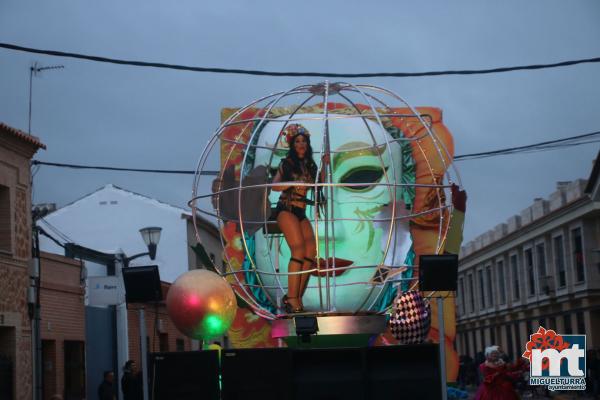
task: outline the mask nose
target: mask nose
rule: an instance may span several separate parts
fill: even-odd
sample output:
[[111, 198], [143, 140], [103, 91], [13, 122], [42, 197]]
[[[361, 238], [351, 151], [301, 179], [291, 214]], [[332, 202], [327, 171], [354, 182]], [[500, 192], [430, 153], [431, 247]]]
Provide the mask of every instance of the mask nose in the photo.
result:
[[[346, 234], [343, 222], [338, 220], [331, 221], [331, 216], [328, 217], [329, 221], [323, 221], [325, 215], [320, 215], [323, 219], [319, 219], [317, 226], [318, 230], [318, 234], [319, 242], [324, 243], [327, 235], [329, 243], [345, 240]], [[315, 230], [315, 235], [317, 234], [317, 230]]]

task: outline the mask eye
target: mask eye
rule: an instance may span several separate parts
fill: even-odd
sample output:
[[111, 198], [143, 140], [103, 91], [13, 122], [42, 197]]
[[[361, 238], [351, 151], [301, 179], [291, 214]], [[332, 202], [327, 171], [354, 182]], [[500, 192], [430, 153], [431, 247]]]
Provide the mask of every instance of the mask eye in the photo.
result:
[[353, 184], [364, 183], [365, 185], [346, 187], [343, 188], [350, 191], [360, 192], [365, 191], [370, 189], [374, 186], [369, 184], [376, 183], [380, 181], [385, 171], [381, 168], [375, 167], [360, 167], [351, 170], [344, 175], [340, 180], [340, 183], [344, 184], [348, 183]]

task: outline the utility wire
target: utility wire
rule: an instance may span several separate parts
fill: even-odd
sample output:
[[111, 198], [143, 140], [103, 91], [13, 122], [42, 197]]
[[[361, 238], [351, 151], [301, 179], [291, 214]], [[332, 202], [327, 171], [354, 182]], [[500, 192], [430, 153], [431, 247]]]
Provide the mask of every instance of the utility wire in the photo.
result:
[[596, 131], [590, 133], [559, 139], [548, 141], [522, 146], [507, 148], [496, 150], [455, 156], [453, 160], [457, 161], [489, 157], [497, 155], [513, 154], [527, 151], [528, 150], [551, 150], [557, 148], [574, 146], [589, 143], [591, 141], [585, 141], [577, 142], [579, 140], [600, 135], [600, 131]]
[[[40, 160], [32, 160], [32, 165], [41, 165], [57, 167], [77, 169], [109, 170], [112, 171], [141, 172], [145, 172], [169, 174], [195, 174], [196, 171], [190, 170], [175, 170], [153, 169], [131, 168], [120, 167], [100, 166], [82, 165], [61, 163], [38, 161]], [[200, 175], [218, 175], [218, 171], [201, 171]]]
[[[62, 232], [43, 217], [40, 217], [38, 221], [43, 221], [43, 223], [63, 240], [66, 242], [74, 242], [72, 239]], [[39, 224], [36, 226], [40, 227]]]
[[534, 70], [569, 66], [586, 63], [600, 63], [600, 57], [565, 61], [555, 63], [526, 65], [485, 69], [453, 70], [418, 72], [389, 72], [367, 73], [344, 73], [322, 72], [281, 72], [258, 70], [237, 69], [202, 67], [198, 67], [164, 63], [136, 61], [119, 59], [60, 51], [37, 49], [0, 42], [0, 48], [24, 52], [79, 59], [99, 62], [144, 67], [149, 67], [197, 72], [237, 74], [260, 76], [316, 77], [355, 78], [390, 77], [416, 77], [450, 75], [467, 75], [500, 73], [523, 70]]
[[39, 233], [47, 237], [48, 238], [60, 247], [65, 248], [65, 245], [58, 240], [54, 237], [46, 232], [42, 227], [38, 226], [35, 228], [38, 229]]
[[[483, 152], [460, 155], [454, 157], [454, 161], [466, 161], [475, 159], [492, 157], [496, 156], [541, 151], [555, 150], [561, 148], [565, 148], [580, 145], [600, 142], [600, 131], [559, 139], [532, 144], [528, 145]], [[197, 172], [193, 170], [173, 170], [133, 168], [102, 166], [83, 165], [62, 163], [48, 162], [36, 160], [32, 160], [32, 165], [37, 166], [49, 166], [63, 168], [101, 170], [132, 172], [175, 174], [184, 174], [191, 175]], [[219, 175], [219, 171], [211, 170], [200, 171], [200, 175], [211, 176]]]

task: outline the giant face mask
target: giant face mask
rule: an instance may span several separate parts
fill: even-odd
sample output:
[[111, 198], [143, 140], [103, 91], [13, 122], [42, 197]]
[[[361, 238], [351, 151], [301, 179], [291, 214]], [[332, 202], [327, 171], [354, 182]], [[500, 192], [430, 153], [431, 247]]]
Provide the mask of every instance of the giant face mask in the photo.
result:
[[[315, 225], [315, 208], [309, 205], [306, 210], [318, 240], [318, 257], [328, 260], [328, 268], [333, 270], [329, 274], [313, 272], [309, 280], [309, 287], [303, 299], [306, 310], [353, 312], [361, 310], [380, 311], [390, 284], [382, 284], [380, 266], [400, 266], [410, 261], [412, 243], [407, 219], [402, 217], [409, 214], [402, 199], [403, 187], [393, 185], [400, 183], [403, 168], [401, 144], [397, 141], [375, 121], [359, 118], [334, 118], [329, 121], [330, 158], [332, 177], [325, 180], [337, 185], [332, 188], [323, 188], [330, 204], [328, 216], [329, 222], [320, 221]], [[291, 251], [282, 235], [269, 235], [260, 230], [255, 235], [254, 262], [268, 296], [273, 300], [279, 298], [287, 291], [287, 269]], [[280, 138], [280, 133], [289, 117], [284, 116], [269, 122], [259, 131], [254, 166], [265, 166], [276, 168], [287, 153], [287, 143]], [[310, 132], [315, 162], [320, 165], [321, 153], [324, 143], [324, 122], [321, 114], [298, 114], [293, 116], [294, 123], [300, 123]], [[271, 192], [269, 199], [272, 205], [277, 202], [280, 192]], [[395, 197], [395, 224], [390, 222]], [[321, 212], [321, 220], [326, 216]]]

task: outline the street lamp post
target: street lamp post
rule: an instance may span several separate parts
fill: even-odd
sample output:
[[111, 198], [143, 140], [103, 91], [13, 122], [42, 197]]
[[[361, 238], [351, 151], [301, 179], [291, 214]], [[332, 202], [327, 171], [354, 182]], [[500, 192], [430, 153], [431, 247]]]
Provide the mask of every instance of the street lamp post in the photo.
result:
[[149, 256], [150, 260], [155, 260], [156, 254], [157, 246], [160, 240], [162, 228], [158, 227], [147, 227], [139, 230], [140, 233], [148, 249], [148, 252], [139, 253], [130, 257], [124, 258], [124, 266], [127, 267], [129, 266], [129, 262], [137, 258], [144, 256]]
[[[145, 227], [139, 231], [149, 251], [136, 254], [132, 256], [128, 257], [121, 253], [116, 254], [110, 253], [105, 253], [73, 243], [64, 243], [65, 256], [72, 258], [78, 258], [106, 265], [107, 267], [107, 275], [115, 275], [116, 264], [121, 263], [123, 267], [128, 267], [131, 261], [140, 257], [147, 256], [153, 261], [156, 256], [157, 246], [160, 239], [162, 228], [158, 227]], [[148, 400], [147, 348], [146, 339], [146, 330], [144, 310], [143, 306], [139, 311], [141, 357], [144, 400]], [[116, 305], [111, 307], [115, 307], [114, 313], [115, 323], [116, 327], [117, 323]], [[116, 370], [119, 371], [120, 366], [117, 360]], [[114, 356], [118, 361], [118, 354]], [[117, 387], [120, 382], [117, 378]], [[116, 342], [114, 346], [119, 346]], [[119, 392], [119, 399], [121, 397]]]
[[[148, 400], [149, 399], [148, 386], [147, 351], [145, 313], [144, 306], [141, 306], [138, 311], [139, 315], [140, 354], [141, 359], [142, 377], [143, 399]], [[159, 242], [162, 228], [158, 227], [148, 227], [140, 229], [140, 233], [144, 241], [148, 248], [148, 253], [140, 253], [124, 259], [124, 266], [128, 267], [130, 261], [136, 258], [148, 255], [152, 261], [155, 259], [158, 242]]]

